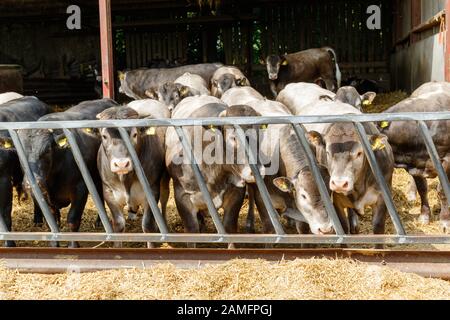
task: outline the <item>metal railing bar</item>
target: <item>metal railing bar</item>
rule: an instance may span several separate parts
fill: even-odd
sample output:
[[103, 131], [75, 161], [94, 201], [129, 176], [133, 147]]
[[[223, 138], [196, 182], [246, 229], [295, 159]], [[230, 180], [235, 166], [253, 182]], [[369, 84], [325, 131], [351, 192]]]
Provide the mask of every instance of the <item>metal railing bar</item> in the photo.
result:
[[30, 184], [33, 195], [39, 206], [47, 222], [52, 233], [59, 233], [59, 228], [55, 218], [51, 211], [49, 206], [45, 199], [45, 198], [37, 183], [35, 178], [28, 163], [27, 158], [23, 146], [17, 133], [15, 130], [8, 130], [13, 142], [17, 152], [21, 165], [28, 180]]
[[345, 235], [341, 236], [335, 235], [307, 235], [291, 234], [287, 235], [265, 234], [212, 234], [198, 233], [194, 234], [188, 233], [183, 233], [163, 235], [156, 233], [114, 233], [109, 235], [102, 233], [67, 232], [54, 234], [46, 232], [0, 232], [0, 240], [49, 241], [53, 241], [55, 237], [60, 241], [100, 242], [104, 241], [137, 242], [159, 242], [163, 243], [167, 242], [180, 243], [190, 242], [201, 243], [219, 243], [223, 244], [234, 243], [246, 243], [263, 244], [267, 243], [282, 244], [298, 244], [305, 243], [328, 244], [403, 244], [450, 244], [450, 235], [407, 235], [403, 236], [399, 235]]
[[279, 219], [279, 215], [273, 206], [270, 195], [265, 184], [263, 179], [256, 164], [256, 157], [250, 147], [246, 140], [245, 134], [243, 130], [239, 125], [235, 125], [237, 136], [240, 142], [240, 144], [244, 146], [245, 151], [249, 165], [255, 178], [257, 187], [260, 193], [265, 207], [268, 213], [271, 223], [275, 230], [276, 234], [280, 235], [285, 234], [284, 230]]
[[104, 204], [100, 196], [89, 171], [83, 158], [74, 134], [68, 129], [64, 128], [63, 131], [68, 140], [71, 147], [72, 153], [77, 164], [84, 181], [93, 199], [95, 205], [97, 209], [100, 216], [101, 221], [104, 228], [107, 233], [112, 233], [114, 232], [105, 209]]
[[383, 174], [378, 164], [374, 153], [372, 149], [369, 141], [366, 135], [364, 127], [361, 123], [354, 123], [355, 127], [360, 140], [367, 158], [373, 174], [381, 190], [382, 195], [389, 214], [396, 230], [397, 234], [401, 235], [405, 235], [406, 233], [400, 218], [393, 202], [392, 194], [383, 176]]
[[175, 129], [183, 148], [184, 152], [189, 158], [190, 163], [203, 198], [205, 201], [210, 215], [212, 219], [218, 233], [221, 234], [226, 234], [226, 232], [220, 217], [216, 209], [210, 194], [203, 176], [200, 171], [197, 160], [195, 159], [195, 155], [191, 145], [182, 127], [176, 126], [175, 125]]
[[419, 129], [420, 132], [426, 146], [428, 152], [436, 170], [443, 190], [446, 197], [448, 206], [450, 206], [450, 193], [449, 180], [440, 160], [439, 155], [430, 133], [429, 129], [424, 121], [418, 121]]
[[410, 113], [354, 114], [338, 115], [316, 116], [288, 116], [266, 117], [232, 117], [210, 118], [182, 119], [143, 119], [121, 120], [89, 120], [67, 121], [26, 122], [0, 122], [0, 130], [39, 129], [76, 129], [88, 127], [91, 128], [106, 128], [160, 126], [195, 126], [199, 124], [220, 126], [229, 125], [251, 125], [274, 124], [291, 124], [300, 123], [304, 124], [341, 122], [350, 123], [358, 122], [405, 121], [427, 121], [450, 120], [450, 112], [433, 112], [429, 113]]
[[130, 140], [129, 135], [124, 128], [118, 128], [120, 135], [123, 140], [130, 155], [139, 181], [143, 189], [153, 215], [160, 231], [164, 235], [168, 234], [169, 230], [165, 222], [165, 220], [159, 208], [153, 192], [145, 175], [144, 171], [140, 162], [137, 154]]
[[306, 132], [305, 128], [300, 124], [294, 124], [293, 127], [297, 137], [299, 140], [302, 148], [305, 153], [308, 163], [320, 193], [323, 203], [324, 201], [325, 208], [332, 221], [335, 230], [337, 235], [344, 235], [345, 233], [340, 220], [332, 202], [326, 186], [319, 169], [316, 158], [305, 136]]

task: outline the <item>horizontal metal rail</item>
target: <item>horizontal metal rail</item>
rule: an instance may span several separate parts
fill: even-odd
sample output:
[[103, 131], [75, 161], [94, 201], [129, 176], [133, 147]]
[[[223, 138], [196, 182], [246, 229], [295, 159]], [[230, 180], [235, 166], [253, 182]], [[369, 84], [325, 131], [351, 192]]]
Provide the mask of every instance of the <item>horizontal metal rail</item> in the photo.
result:
[[[74, 241], [169, 242], [219, 243], [296, 244], [307, 243], [320, 244], [450, 244], [450, 235], [427, 236], [407, 235], [395, 207], [390, 189], [383, 176], [362, 124], [366, 122], [397, 121], [413, 121], [417, 122], [426, 147], [435, 166], [444, 191], [450, 204], [450, 194], [449, 181], [439, 160], [439, 156], [425, 121], [450, 120], [450, 112], [442, 113], [365, 114], [361, 115], [262, 117], [184, 119], [151, 119], [129, 120], [83, 121], [0, 123], [0, 130], [8, 130], [16, 147], [21, 164], [29, 181], [34, 195], [52, 232], [7, 232], [4, 223], [0, 218], [0, 240]], [[372, 171], [377, 182], [397, 233], [396, 235], [346, 235], [330, 198], [316, 162], [315, 157], [306, 139], [303, 124], [318, 123], [335, 123], [338, 122], [354, 123]], [[264, 124], [291, 124], [306, 156], [326, 209], [336, 231], [337, 235], [289, 235], [285, 233], [258, 168], [256, 156], [247, 143], [242, 125], [260, 125]], [[276, 234], [227, 234], [210, 194], [188, 138], [183, 127], [198, 126], [231, 126], [236, 129], [238, 138], [245, 149], [245, 155], [255, 178], [258, 189]], [[217, 232], [213, 234], [182, 234], [170, 233], [151, 189], [125, 127], [170, 126], [174, 127], [182, 147], [190, 162], [197, 183], [206, 203]], [[103, 204], [84, 161], [76, 139], [70, 129], [91, 128], [118, 128], [121, 136], [130, 154], [140, 182], [143, 186], [144, 192], [161, 233], [132, 234], [128, 233], [118, 234], [113, 232]], [[41, 191], [28, 163], [24, 149], [16, 131], [29, 129], [62, 129], [67, 137], [76, 162], [98, 209], [106, 233], [80, 233], [60, 232], [46, 200]]]
[[111, 234], [82, 232], [76, 233], [67, 232], [54, 234], [45, 232], [0, 232], [0, 240], [48, 241], [106, 242], [104, 241], [135, 242], [176, 243], [184, 243], [188, 242], [197, 243], [209, 243], [226, 244], [230, 243], [261, 244], [330, 244], [436, 244], [450, 244], [450, 236], [442, 235], [407, 235], [403, 236], [399, 235], [345, 235], [341, 236], [335, 235], [308, 235], [288, 234], [284, 235], [268, 234], [203, 234], [171, 233], [167, 235], [147, 233], [115, 233]]
[[218, 126], [228, 125], [232, 126], [237, 125], [289, 124], [295, 124], [332, 123], [336, 122], [351, 123], [357, 122], [361, 123], [368, 122], [395, 121], [425, 121], [450, 120], [450, 112], [435, 112], [431, 113], [407, 113], [385, 114], [348, 114], [344, 115], [310, 116], [256, 117], [234, 117], [206, 118], [184, 119], [144, 119], [122, 120], [93, 120], [71, 121], [20, 122], [0, 122], [0, 130], [35, 129], [55, 129], [98, 128], [142, 127], [149, 126], [196, 126], [200, 124]]

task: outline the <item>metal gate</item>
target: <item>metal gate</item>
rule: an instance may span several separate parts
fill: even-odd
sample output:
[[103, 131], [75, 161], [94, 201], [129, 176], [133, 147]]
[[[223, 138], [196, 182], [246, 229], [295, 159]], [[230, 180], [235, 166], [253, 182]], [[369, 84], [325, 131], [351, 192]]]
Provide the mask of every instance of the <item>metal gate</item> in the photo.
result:
[[[438, 153], [425, 121], [438, 120], [450, 120], [450, 112], [440, 113], [365, 114], [361, 115], [312, 116], [216, 118], [192, 119], [151, 119], [129, 120], [39, 122], [10, 123], [6, 122], [0, 123], [0, 130], [8, 130], [16, 148], [19, 159], [31, 187], [32, 192], [50, 228], [50, 232], [8, 232], [5, 226], [0, 224], [0, 240], [65, 241], [160, 242], [221, 243], [298, 244], [304, 243], [327, 244], [450, 244], [450, 235], [407, 235], [394, 203], [390, 189], [384, 179], [362, 124], [366, 122], [397, 121], [412, 121], [416, 122], [431, 159], [435, 167], [449, 206], [450, 206], [450, 187], [448, 178], [441, 164]], [[351, 235], [345, 234], [319, 170], [315, 157], [305, 136], [306, 131], [303, 125], [315, 123], [334, 123], [336, 122], [353, 123], [375, 178], [381, 190], [388, 212], [396, 231], [396, 235]], [[311, 235], [287, 234], [283, 228], [278, 214], [272, 205], [271, 199], [255, 161], [256, 156], [245, 142], [245, 134], [241, 126], [246, 125], [266, 125], [269, 124], [287, 124], [292, 126], [307, 157], [308, 162], [328, 213], [332, 221], [336, 235]], [[200, 122], [202, 126], [233, 126], [241, 143], [246, 146], [245, 152], [272, 224], [276, 234], [227, 234], [208, 190], [201, 172], [194, 158], [194, 153], [183, 127], [198, 126]], [[127, 127], [174, 127], [185, 152], [190, 158], [190, 163], [216, 229], [216, 233], [189, 234], [185, 233], [170, 233], [149, 184], [135, 150], [125, 129]], [[107, 128], [118, 128], [131, 157], [138, 178], [142, 186], [160, 232], [156, 233], [114, 233], [103, 203], [90, 175], [74, 136], [71, 130], [85, 128]], [[62, 129], [70, 145], [74, 157], [95, 204], [105, 231], [104, 233], [78, 232], [80, 233], [61, 232], [51, 211], [33, 175], [17, 131], [28, 129]]]

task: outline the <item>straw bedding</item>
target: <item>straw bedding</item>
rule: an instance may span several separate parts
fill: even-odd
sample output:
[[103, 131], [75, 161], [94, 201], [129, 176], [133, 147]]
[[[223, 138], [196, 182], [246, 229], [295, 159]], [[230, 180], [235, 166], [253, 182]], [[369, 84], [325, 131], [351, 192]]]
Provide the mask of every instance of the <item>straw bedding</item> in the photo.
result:
[[157, 265], [147, 270], [115, 270], [78, 274], [74, 273], [50, 275], [23, 274], [10, 270], [0, 270], [0, 298], [7, 299], [226, 299], [401, 299], [450, 299], [450, 283], [442, 280], [427, 279], [414, 274], [403, 273], [386, 267], [373, 266], [349, 260], [310, 259], [276, 263], [271, 263], [261, 260], [235, 260], [224, 264], [207, 266], [197, 269], [181, 269], [169, 264]]

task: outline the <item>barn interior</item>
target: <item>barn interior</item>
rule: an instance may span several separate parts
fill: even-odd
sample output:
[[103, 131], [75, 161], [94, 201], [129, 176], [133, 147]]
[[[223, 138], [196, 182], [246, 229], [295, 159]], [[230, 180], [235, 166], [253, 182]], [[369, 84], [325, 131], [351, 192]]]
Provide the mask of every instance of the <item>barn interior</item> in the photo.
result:
[[[409, 92], [426, 81], [450, 79], [450, 73], [444, 67], [450, 64], [450, 31], [445, 26], [445, 0], [324, 0], [320, 1], [264, 0], [239, 1], [235, 0], [111, 0], [111, 44], [113, 59], [110, 67], [116, 77], [117, 71], [148, 67], [168, 67], [187, 64], [218, 61], [241, 68], [249, 77], [254, 87], [264, 94], [269, 94], [265, 67], [260, 60], [271, 53], [290, 53], [314, 47], [329, 46], [335, 49], [344, 80], [353, 77], [376, 80], [384, 92], [399, 89]], [[73, 103], [96, 97], [102, 92], [96, 86], [96, 76], [101, 74], [101, 37], [105, 31], [100, 28], [99, 2], [90, 0], [2, 0], [0, 4], [0, 64], [5, 68], [22, 68], [23, 92], [28, 95], [35, 95], [49, 103]], [[71, 14], [66, 10], [72, 4], [81, 8], [81, 29], [69, 30], [66, 23]], [[375, 4], [380, 10], [381, 29], [369, 29], [366, 23], [372, 14], [367, 8]]]

